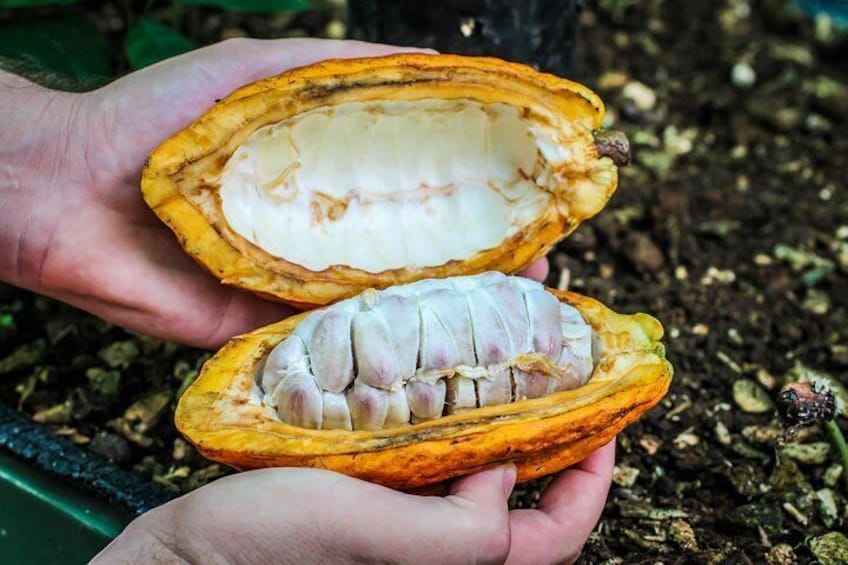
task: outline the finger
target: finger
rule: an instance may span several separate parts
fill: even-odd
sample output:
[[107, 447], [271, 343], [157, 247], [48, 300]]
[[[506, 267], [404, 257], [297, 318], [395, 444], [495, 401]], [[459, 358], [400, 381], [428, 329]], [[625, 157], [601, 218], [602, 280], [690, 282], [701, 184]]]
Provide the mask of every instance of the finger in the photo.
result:
[[384, 548], [383, 559], [387, 562], [418, 563], [503, 563], [509, 552], [510, 535], [508, 517], [508, 498], [516, 479], [516, 469], [512, 464], [482, 471], [456, 481], [447, 497], [420, 497], [391, 492], [391, 499], [387, 498], [385, 506], [373, 506], [373, 497], [360, 506], [368, 514], [358, 517], [356, 521], [368, 524], [382, 524], [380, 531], [371, 535], [372, 546]]
[[[233, 337], [281, 320], [296, 312], [284, 304], [273, 304], [242, 291], [220, 286], [220, 298], [216, 298], [216, 291], [204, 281], [194, 281], [187, 278], [186, 283], [198, 291], [194, 294], [185, 287], [164, 298], [170, 302], [183, 301], [173, 310], [161, 311], [162, 304], [132, 304], [119, 297], [111, 298], [70, 291], [52, 292], [48, 290], [46, 294], [130, 330], [161, 339], [173, 341], [189, 346], [205, 349], [218, 349]], [[196, 313], [204, 310], [203, 318], [212, 317], [212, 321], [204, 328], [202, 319], [193, 317]]]
[[[328, 59], [344, 59], [383, 56], [398, 53], [415, 53], [436, 54], [435, 50], [421, 48], [381, 44], [350, 40], [323, 40], [317, 41], [308, 39], [248, 40], [243, 41], [245, 50], [250, 52], [250, 56], [255, 58], [253, 69], [254, 77], [249, 77], [251, 81], [276, 74], [288, 69], [311, 64]], [[222, 50], [225, 44], [221, 43]]]
[[577, 518], [585, 518], [584, 531], [587, 538], [603, 509], [607, 493], [610, 487], [615, 459], [615, 441], [613, 440], [591, 454], [584, 460], [561, 473], [550, 485], [540, 500], [538, 509], [561, 521]]
[[[295, 310], [283, 305], [262, 300], [250, 293], [224, 285], [196, 265], [182, 249], [171, 233], [159, 226], [139, 226], [96, 208], [85, 208], [60, 219], [55, 233], [73, 234], [73, 237], [55, 238], [42, 263], [43, 292], [101, 317], [111, 322], [148, 335], [205, 348], [216, 348], [234, 335], [246, 332], [291, 315]], [[89, 266], [80, 270], [79, 265]], [[120, 258], [119, 266], [114, 260]]]
[[519, 563], [524, 564], [572, 561], [576, 559], [602, 513], [611, 481], [615, 452], [615, 442], [611, 441], [581, 462], [559, 474], [549, 486], [541, 497], [538, 508], [534, 510], [516, 510], [510, 513], [510, 525], [512, 540], [508, 563]]
[[548, 275], [549, 271], [549, 263], [547, 258], [544, 257], [537, 260], [525, 269], [518, 274], [520, 275], [540, 282], [544, 282]]
[[[128, 76], [127, 81], [148, 80], [152, 77], [162, 80], [166, 91], [179, 97], [191, 79], [203, 79], [203, 89], [211, 101], [225, 96], [235, 89], [247, 83], [278, 74], [286, 70], [315, 63], [323, 60], [381, 56], [403, 52], [435, 54], [434, 50], [409, 47], [401, 47], [348, 40], [282, 39], [264, 40], [260, 39], [239, 39], [225, 41], [166, 60]], [[171, 87], [168, 82], [169, 78], [174, 80]]]
[[174, 336], [174, 339], [185, 342], [189, 345], [209, 349], [217, 349], [235, 336], [246, 333], [275, 322], [297, 313], [296, 309], [283, 304], [271, 303], [267, 300], [259, 298], [251, 293], [231, 288], [226, 288], [230, 295], [222, 312], [213, 323], [206, 333], [197, 328], [192, 339], [187, 339], [187, 332]]
[[450, 495], [443, 500], [457, 508], [462, 509], [470, 520], [466, 522], [466, 527], [471, 529], [456, 539], [465, 540], [464, 545], [473, 548], [473, 559], [458, 559], [457, 561], [502, 563], [509, 553], [510, 537], [508, 510], [508, 500], [516, 481], [517, 471], [514, 465], [505, 465], [492, 469], [488, 469], [460, 479], [453, 484]]

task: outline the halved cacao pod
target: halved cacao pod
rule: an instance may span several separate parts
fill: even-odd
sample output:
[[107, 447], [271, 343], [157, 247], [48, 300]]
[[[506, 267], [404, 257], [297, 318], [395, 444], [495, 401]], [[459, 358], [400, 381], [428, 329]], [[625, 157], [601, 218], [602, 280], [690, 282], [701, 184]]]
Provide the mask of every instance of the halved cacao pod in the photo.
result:
[[141, 180], [145, 201], [174, 232], [187, 252], [221, 281], [301, 306], [323, 305], [371, 288], [383, 288], [420, 279], [495, 270], [512, 273], [525, 267], [602, 208], [616, 188], [618, 145], [594, 136], [603, 118], [603, 105], [596, 95], [581, 85], [501, 60], [447, 55], [404, 54], [377, 58], [329, 61], [293, 70], [239, 89], [159, 147], [150, 157]]
[[[507, 461], [516, 463], [521, 481], [558, 471], [584, 458], [657, 403], [667, 391], [673, 371], [664, 356], [661, 325], [647, 314], [619, 315], [591, 298], [548, 289], [555, 308], [566, 308], [591, 327], [591, 373], [586, 383], [573, 389], [530, 399], [513, 397], [513, 402], [488, 406], [380, 429], [321, 429], [283, 423], [260, 389], [272, 349], [291, 336], [310, 313], [305, 313], [232, 340], [204, 366], [200, 376], [180, 400], [175, 416], [177, 428], [208, 458], [242, 469], [271, 466], [298, 466], [330, 469], [398, 489], [410, 490], [437, 483]], [[347, 302], [360, 301], [368, 315], [381, 298], [367, 294]], [[303, 393], [290, 398], [300, 410], [309, 399]], [[498, 284], [506, 278], [496, 273], [473, 276], [488, 278]], [[358, 326], [348, 318], [344, 327], [355, 335]], [[474, 335], [477, 359], [488, 345], [481, 346]], [[538, 283], [512, 281], [513, 286], [527, 287]], [[418, 283], [456, 284], [451, 281], [422, 281]], [[344, 309], [344, 302], [325, 311]], [[333, 353], [339, 346], [331, 344], [325, 349]], [[351, 380], [339, 386], [354, 389]], [[296, 380], [293, 372], [282, 378]], [[422, 343], [426, 323], [422, 317]], [[379, 295], [388, 296], [395, 288]], [[472, 330], [486, 329], [482, 324]]]

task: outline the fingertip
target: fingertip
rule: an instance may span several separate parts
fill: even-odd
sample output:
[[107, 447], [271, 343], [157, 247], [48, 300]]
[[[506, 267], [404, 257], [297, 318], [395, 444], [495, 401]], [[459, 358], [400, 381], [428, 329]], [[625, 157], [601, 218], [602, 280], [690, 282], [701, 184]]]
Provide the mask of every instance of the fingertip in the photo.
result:
[[332, 43], [334, 47], [345, 47], [345, 52], [340, 56], [344, 58], [357, 57], [380, 56], [408, 53], [434, 55], [439, 53], [436, 49], [422, 47], [369, 42], [352, 39], [342, 39], [338, 40], [321, 40], [328, 44]]
[[615, 437], [610, 442], [597, 449], [584, 459], [573, 466], [559, 473], [552, 482], [541, 498], [539, 507], [548, 510], [563, 507], [583, 508], [588, 516], [593, 515], [600, 516], [611, 484], [615, 458]]
[[514, 465], [502, 465], [494, 468], [484, 470], [458, 479], [451, 487], [450, 494], [454, 496], [477, 501], [486, 498], [490, 498], [493, 494], [498, 498], [508, 498], [514, 485], [516, 474]]
[[549, 261], [544, 257], [535, 261], [530, 265], [519, 273], [519, 275], [541, 282], [543, 282], [547, 277], [549, 273]]
[[367, 49], [369, 48], [378, 47], [391, 54], [398, 53], [414, 53], [432, 55], [436, 55], [440, 53], [436, 50], [431, 48], [412, 46], [387, 44], [381, 43], [372, 43], [353, 40], [344, 40], [347, 41], [353, 41]]
[[212, 332], [201, 333], [196, 339], [185, 337], [180, 341], [192, 346], [210, 349], [217, 349], [237, 335], [252, 332], [259, 327], [278, 322], [298, 312], [286, 304], [270, 303], [251, 294], [240, 290], [232, 289], [232, 295], [221, 302], [220, 318]]
[[575, 467], [592, 473], [601, 476], [608, 476], [611, 478], [615, 461], [616, 445], [616, 439], [614, 436], [608, 443], [593, 452], [582, 461], [578, 463]]

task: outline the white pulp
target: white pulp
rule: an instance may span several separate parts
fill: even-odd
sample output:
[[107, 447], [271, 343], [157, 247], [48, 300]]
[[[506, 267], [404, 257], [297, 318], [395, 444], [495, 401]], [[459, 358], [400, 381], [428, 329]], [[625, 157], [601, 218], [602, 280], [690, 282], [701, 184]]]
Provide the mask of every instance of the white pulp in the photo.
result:
[[568, 151], [552, 141], [554, 132], [528, 124], [515, 107], [504, 104], [481, 104], [471, 100], [432, 100], [349, 103], [313, 110], [256, 130], [232, 156], [225, 167], [219, 192], [226, 221], [236, 233], [273, 255], [317, 272], [338, 264], [374, 273], [394, 268], [438, 266], [495, 247], [542, 215], [552, 196], [545, 186], [550, 180], [550, 163], [569, 159]]
[[540, 397], [585, 385], [595, 368], [594, 332], [576, 308], [560, 302], [537, 282], [491, 272], [473, 276], [425, 280], [380, 291], [371, 290], [306, 316], [288, 337], [272, 350], [257, 376], [261, 401], [276, 408], [279, 418], [290, 424], [317, 429], [377, 429], [427, 420], [476, 408]]

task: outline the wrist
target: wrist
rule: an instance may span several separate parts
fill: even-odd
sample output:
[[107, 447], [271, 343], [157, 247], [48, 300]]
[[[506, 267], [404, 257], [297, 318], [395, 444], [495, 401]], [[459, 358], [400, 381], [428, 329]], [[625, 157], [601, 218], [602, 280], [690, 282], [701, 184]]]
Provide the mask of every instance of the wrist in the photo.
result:
[[0, 70], [0, 114], [6, 118], [0, 132], [0, 217], [4, 218], [0, 226], [0, 269], [0, 280], [35, 290], [39, 289], [40, 270], [55, 220], [62, 207], [62, 182], [73, 175], [69, 166], [81, 152], [75, 142], [77, 137], [80, 102], [83, 95], [56, 91], [37, 85], [23, 78]]

